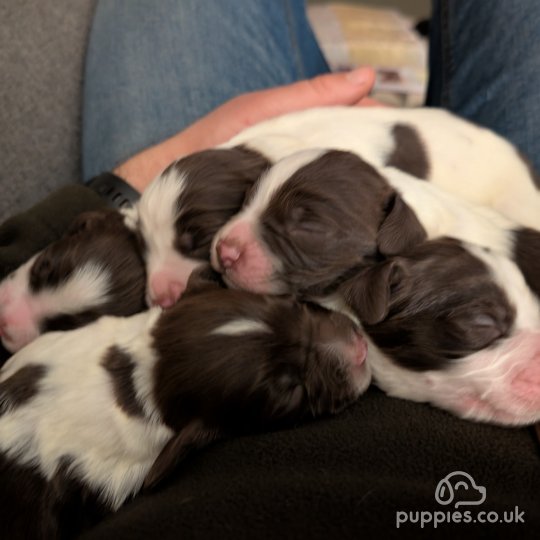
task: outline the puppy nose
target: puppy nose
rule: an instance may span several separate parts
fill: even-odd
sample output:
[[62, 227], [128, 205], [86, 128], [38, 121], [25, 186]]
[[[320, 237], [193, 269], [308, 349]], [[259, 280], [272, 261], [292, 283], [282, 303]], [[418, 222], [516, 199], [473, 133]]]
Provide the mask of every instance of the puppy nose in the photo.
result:
[[153, 279], [150, 284], [150, 303], [155, 306], [159, 306], [163, 308], [168, 308], [174, 305], [178, 301], [185, 289], [185, 283], [178, 281], [163, 281], [158, 275], [157, 278]]
[[218, 241], [216, 248], [219, 262], [220, 266], [224, 269], [230, 268], [235, 265], [242, 253], [242, 250], [238, 244], [238, 243], [224, 239]]
[[363, 365], [366, 359], [367, 355], [367, 344], [364, 338], [358, 334], [355, 334], [353, 338], [352, 349], [353, 349], [352, 360], [353, 365], [358, 366]]

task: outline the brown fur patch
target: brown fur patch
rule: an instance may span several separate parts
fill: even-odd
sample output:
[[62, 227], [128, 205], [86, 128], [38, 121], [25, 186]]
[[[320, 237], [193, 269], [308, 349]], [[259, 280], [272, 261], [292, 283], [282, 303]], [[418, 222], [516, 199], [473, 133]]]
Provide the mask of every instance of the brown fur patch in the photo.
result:
[[137, 397], [133, 377], [133, 373], [135, 368], [135, 364], [132, 360], [130, 355], [118, 347], [112, 346], [106, 353], [101, 363], [105, 370], [109, 373], [115, 397], [116, 404], [129, 416], [144, 416], [144, 412], [143, 407]]
[[514, 258], [517, 265], [521, 271], [527, 283], [533, 292], [540, 298], [540, 231], [528, 228], [519, 228], [514, 231]]
[[1, 415], [28, 402], [37, 394], [40, 382], [45, 376], [47, 372], [46, 366], [37, 364], [30, 364], [21, 368], [8, 378], [0, 383], [0, 415]]
[[427, 154], [423, 143], [418, 133], [412, 126], [405, 124], [396, 124], [392, 130], [392, 135], [394, 139], [394, 149], [387, 159], [386, 165], [394, 167], [420, 179], [427, 179], [430, 170], [430, 166]]

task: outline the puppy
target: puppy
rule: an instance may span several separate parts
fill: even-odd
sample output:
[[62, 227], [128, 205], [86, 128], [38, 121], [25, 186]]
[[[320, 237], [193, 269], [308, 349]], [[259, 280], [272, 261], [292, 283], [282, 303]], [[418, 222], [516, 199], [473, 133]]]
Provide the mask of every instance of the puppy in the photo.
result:
[[534, 292], [527, 284], [517, 263], [499, 254], [451, 239], [441, 239], [426, 242], [401, 255], [359, 273], [342, 284], [338, 292], [362, 323], [370, 342], [369, 362], [375, 383], [389, 395], [417, 401], [426, 401], [466, 418], [503, 424], [522, 425], [540, 420], [540, 313], [538, 291]]
[[265, 297], [226, 289], [197, 275], [179, 303], [164, 312], [157, 308], [126, 318], [104, 317], [85, 327], [70, 332], [45, 334], [12, 357], [0, 372], [0, 468], [2, 472], [1, 505], [6, 516], [0, 525], [2, 538], [63, 538], [72, 536], [107, 513], [117, 509], [144, 486], [153, 487], [166, 477], [191, 449], [200, 448], [218, 439], [267, 429], [330, 413], [336, 413], [354, 401], [371, 380], [365, 363], [366, 345], [356, 326], [345, 316], [314, 306], [302, 305], [289, 298]]
[[105, 314], [128, 316], [145, 309], [145, 271], [144, 262], [139, 252], [135, 235], [124, 224], [124, 217], [118, 212], [109, 210], [84, 213], [76, 218], [63, 238], [50, 245], [0, 282], [0, 337], [5, 348], [11, 352], [16, 352], [43, 332], [54, 330], [66, 330], [79, 327], [92, 321]]
[[240, 212], [217, 232], [212, 243], [211, 260], [215, 269], [222, 272], [228, 285], [262, 293], [279, 294], [287, 292], [306, 294], [321, 294], [347, 277], [349, 272], [405, 251], [428, 238], [448, 236], [475, 243], [508, 254], [512, 252], [517, 225], [491, 209], [463, 201], [427, 182], [420, 182], [396, 168], [376, 169], [356, 154], [337, 150], [321, 150], [313, 149], [296, 153], [278, 162], [260, 178]]
[[255, 181], [271, 163], [255, 151], [239, 147], [227, 149], [216, 149], [199, 152], [176, 161], [154, 180], [144, 192], [135, 208], [129, 212], [125, 222], [138, 234], [145, 258], [147, 270], [147, 304], [169, 307], [175, 303], [183, 292], [190, 274], [195, 268], [208, 261], [211, 241], [216, 231], [239, 210], [247, 192]]
[[243, 145], [261, 153], [274, 162], [298, 151], [313, 148], [332, 148], [356, 153], [375, 168], [395, 167], [417, 178], [424, 179], [464, 200], [491, 207], [523, 226], [540, 229], [540, 177], [511, 143], [493, 132], [458, 117], [447, 111], [433, 108], [341, 107], [325, 107], [290, 113], [250, 127], [231, 139], [225, 146]]

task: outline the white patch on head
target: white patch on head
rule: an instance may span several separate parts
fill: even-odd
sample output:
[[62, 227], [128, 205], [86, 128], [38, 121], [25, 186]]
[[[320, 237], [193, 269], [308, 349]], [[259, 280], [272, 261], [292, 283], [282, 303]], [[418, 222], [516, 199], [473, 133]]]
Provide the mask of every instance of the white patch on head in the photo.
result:
[[35, 298], [31, 299], [31, 305], [36, 316], [40, 317], [52, 314], [67, 313], [74, 313], [106, 302], [111, 280], [110, 272], [99, 264], [91, 261], [75, 269], [68, 279], [64, 281], [56, 287], [43, 289], [36, 294]]
[[138, 225], [146, 243], [147, 253], [147, 265], [153, 268], [161, 267], [170, 255], [171, 251], [175, 251], [174, 245], [175, 237], [175, 224], [180, 214], [178, 206], [178, 199], [185, 187], [186, 181], [185, 175], [178, 174], [176, 168], [172, 167], [153, 181], [143, 193], [137, 205], [138, 219]]
[[228, 322], [214, 329], [210, 333], [210, 335], [228, 335], [230, 336], [243, 335], [251, 333], [258, 333], [262, 332], [267, 333], [272, 333], [271, 328], [263, 322], [255, 319], [240, 318], [229, 322]]
[[147, 293], [147, 302], [150, 306], [155, 299], [155, 293], [152, 289], [152, 282], [164, 282], [160, 287], [166, 291], [169, 287], [169, 283], [178, 282], [185, 286], [189, 277], [195, 268], [199, 267], [202, 261], [187, 257], [178, 252], [175, 247], [176, 231], [176, 222], [181, 217], [183, 209], [178, 207], [178, 200], [186, 186], [186, 176], [178, 172], [176, 168], [171, 167], [155, 179], [143, 193], [137, 205], [137, 225], [145, 241], [146, 247]]
[[39, 254], [25, 263], [3, 281], [0, 287], [0, 321], [2, 325], [2, 342], [9, 351], [14, 352], [26, 345], [40, 334], [40, 322], [45, 317], [79, 312], [100, 304], [106, 301], [110, 285], [110, 273], [95, 262], [89, 262], [74, 270], [71, 276], [54, 287], [46, 287], [35, 293], [31, 292], [29, 284], [31, 268]]
[[266, 171], [259, 179], [255, 185], [253, 195], [247, 206], [241, 213], [252, 220], [257, 219], [268, 206], [273, 196], [297, 171], [325, 154], [329, 150], [323, 149], [308, 149], [296, 153], [286, 157], [277, 162]]

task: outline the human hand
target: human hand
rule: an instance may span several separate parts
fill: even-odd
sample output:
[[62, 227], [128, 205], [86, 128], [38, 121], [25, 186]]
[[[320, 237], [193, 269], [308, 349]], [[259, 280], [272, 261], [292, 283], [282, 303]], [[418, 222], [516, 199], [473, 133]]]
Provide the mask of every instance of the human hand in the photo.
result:
[[225, 142], [244, 129], [261, 121], [290, 112], [320, 106], [343, 105], [374, 105], [374, 101], [367, 97], [374, 83], [375, 73], [372, 68], [365, 67], [349, 72], [327, 74], [288, 85], [243, 94], [228, 101], [181, 132], [159, 144], [144, 150], [116, 168], [114, 172], [141, 192], [168, 164], [182, 156], [218, 145]]

